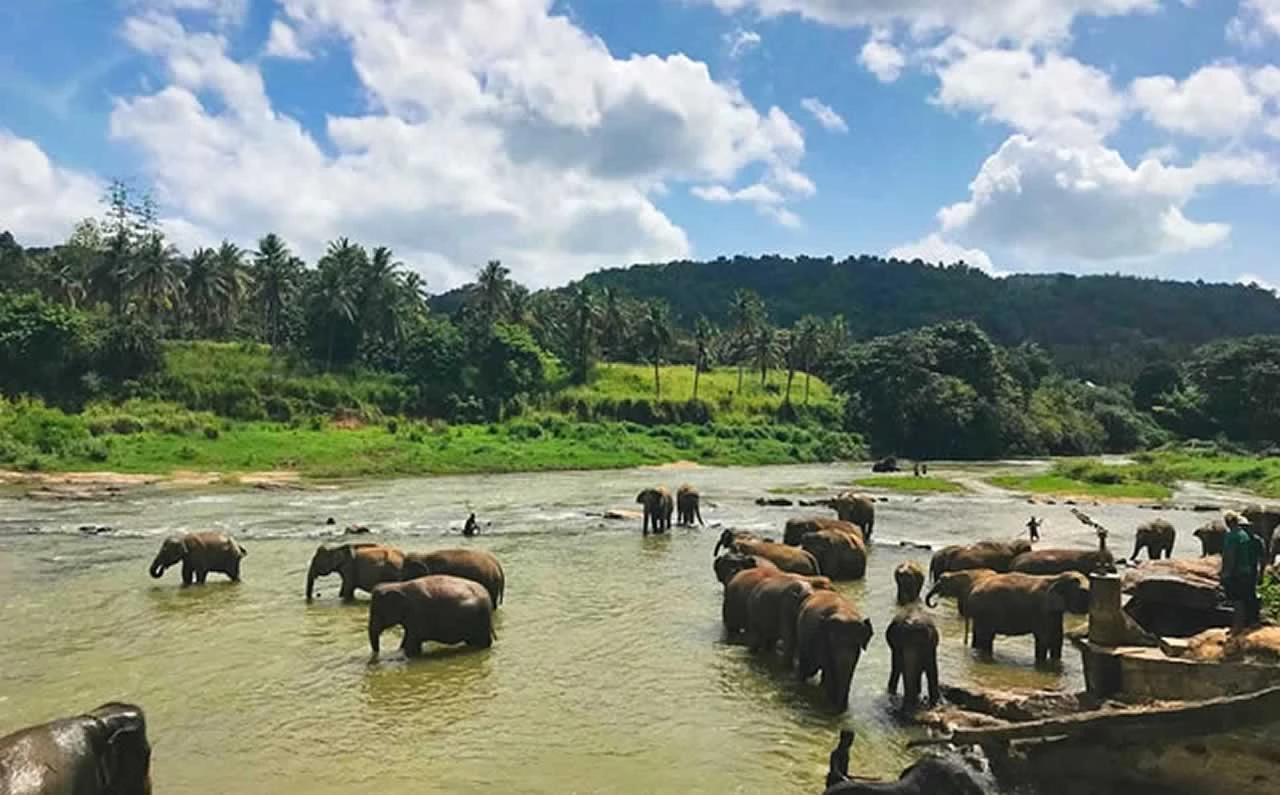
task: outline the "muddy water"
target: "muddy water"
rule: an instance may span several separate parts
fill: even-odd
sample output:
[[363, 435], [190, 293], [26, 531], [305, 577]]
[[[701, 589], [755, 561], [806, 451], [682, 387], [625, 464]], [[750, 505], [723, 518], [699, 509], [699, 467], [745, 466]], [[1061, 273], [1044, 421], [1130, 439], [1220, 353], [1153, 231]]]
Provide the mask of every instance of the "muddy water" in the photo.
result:
[[[753, 499], [769, 490], [831, 492], [866, 472], [864, 467], [809, 466], [657, 472], [650, 470], [408, 480], [306, 492], [143, 493], [108, 503], [55, 504], [0, 499], [0, 733], [117, 698], [142, 703], [149, 713], [158, 793], [411, 792], [639, 793], [820, 792], [828, 751], [842, 723], [857, 729], [852, 770], [894, 776], [909, 759], [905, 732], [887, 717], [884, 628], [892, 612], [892, 567], [911, 557], [925, 563], [929, 553], [898, 548], [900, 539], [932, 543], [1017, 535], [1032, 507], [1001, 494], [921, 498], [893, 495], [878, 507], [876, 541], [866, 582], [844, 586], [874, 623], [877, 637], [857, 671], [849, 714], [835, 718], [818, 709], [815, 694], [721, 639], [720, 588], [709, 568], [716, 531], [676, 529], [670, 536], [642, 538], [638, 523], [587, 516], [609, 508], [631, 509], [635, 492], [646, 483], [693, 481], [705, 494], [707, 522], [776, 532], [787, 517], [812, 511], [756, 507]], [[306, 565], [316, 544], [335, 533], [322, 522], [331, 515], [339, 525], [361, 521], [406, 550], [461, 545], [489, 549], [501, 558], [508, 574], [507, 601], [498, 613], [496, 646], [482, 653], [434, 649], [427, 659], [407, 663], [388, 636], [382, 663], [369, 665], [364, 607], [337, 604], [337, 577], [323, 579], [310, 607], [303, 600]], [[1079, 658], [1068, 646], [1060, 673], [1035, 673], [1030, 638], [998, 640], [995, 663], [976, 662], [964, 648], [953, 605], [945, 601], [936, 612], [943, 634], [941, 662], [943, 681], [1071, 688], [1081, 686]], [[241, 585], [229, 585], [216, 574], [204, 588], [179, 589], [176, 568], [156, 582], [145, 571], [162, 534], [197, 529], [231, 530], [249, 550]], [[1092, 546], [1094, 537], [1061, 506], [1035, 506], [1046, 544]], [[1154, 514], [1128, 506], [1088, 507], [1106, 525], [1127, 530]], [[1168, 514], [1182, 532], [1178, 553], [1190, 554], [1197, 513]], [[457, 530], [470, 509], [490, 525], [479, 538], [464, 539]], [[89, 523], [117, 528], [110, 536], [82, 536], [75, 528]]]

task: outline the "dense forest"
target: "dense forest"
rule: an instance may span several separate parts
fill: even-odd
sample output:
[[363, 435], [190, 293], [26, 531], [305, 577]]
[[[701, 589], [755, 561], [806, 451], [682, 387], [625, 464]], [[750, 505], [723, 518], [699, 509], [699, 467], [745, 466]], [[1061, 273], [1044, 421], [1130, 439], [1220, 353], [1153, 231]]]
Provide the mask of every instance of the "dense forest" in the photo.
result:
[[[625, 422], [642, 426], [772, 424], [834, 433], [820, 445], [830, 457], [852, 452], [841, 439], [863, 438], [873, 452], [935, 459], [1128, 451], [1182, 438], [1216, 439], [1263, 449], [1280, 439], [1280, 337], [1280, 300], [1260, 288], [1104, 277], [1022, 276], [996, 280], [967, 266], [937, 267], [867, 257], [845, 260], [763, 257], [600, 271], [562, 289], [529, 291], [497, 260], [479, 267], [475, 283], [429, 300], [423, 281], [388, 249], [337, 239], [315, 263], [306, 263], [277, 235], [266, 234], [251, 251], [230, 244], [181, 253], [167, 241], [151, 201], [115, 184], [104, 217], [82, 221], [61, 246], [30, 250], [8, 233], [0, 234], [0, 388], [11, 400], [33, 398], [74, 413], [93, 405], [140, 400], [175, 404], [238, 421], [291, 423], [350, 411], [454, 423], [500, 423], [522, 415], [555, 414], [581, 422]], [[210, 368], [197, 378], [170, 365], [177, 345], [209, 339], [263, 351], [275, 363], [252, 377], [231, 367]], [[581, 390], [598, 379], [603, 361], [641, 365], [652, 379], [637, 392], [588, 399]], [[719, 379], [714, 397], [699, 385], [713, 374]], [[670, 381], [673, 366], [692, 373], [691, 380]]]

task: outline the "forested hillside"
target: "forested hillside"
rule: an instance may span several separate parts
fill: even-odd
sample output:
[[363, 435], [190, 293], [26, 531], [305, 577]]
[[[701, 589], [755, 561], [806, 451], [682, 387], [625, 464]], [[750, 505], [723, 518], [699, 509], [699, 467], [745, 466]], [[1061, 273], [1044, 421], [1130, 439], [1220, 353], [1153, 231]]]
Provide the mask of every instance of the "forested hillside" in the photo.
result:
[[[670, 305], [674, 321], [689, 330], [699, 315], [724, 326], [732, 310], [725, 298], [739, 288], [752, 290], [767, 300], [771, 322], [788, 327], [807, 314], [822, 316], [842, 314], [852, 339], [860, 340], [953, 320], [973, 320], [1002, 346], [1035, 341], [1069, 374], [1105, 383], [1131, 382], [1151, 361], [1180, 359], [1193, 348], [1219, 338], [1280, 333], [1280, 301], [1269, 291], [1250, 286], [1166, 281], [1123, 276], [1019, 275], [996, 279], [977, 269], [961, 266], [937, 267], [919, 261], [907, 262], [867, 256], [846, 259], [764, 256], [611, 268], [588, 275], [583, 281], [602, 291], [611, 290], [640, 299], [662, 299]], [[464, 290], [432, 298], [432, 306], [448, 312], [462, 304]]]

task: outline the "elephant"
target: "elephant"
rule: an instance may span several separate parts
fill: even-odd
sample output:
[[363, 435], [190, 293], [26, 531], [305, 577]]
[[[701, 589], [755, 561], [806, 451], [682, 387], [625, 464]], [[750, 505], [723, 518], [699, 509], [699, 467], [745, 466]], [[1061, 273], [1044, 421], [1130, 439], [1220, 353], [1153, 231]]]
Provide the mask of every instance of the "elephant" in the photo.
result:
[[150, 576], [159, 579], [169, 567], [182, 563], [182, 581], [184, 586], [194, 583], [204, 584], [210, 571], [226, 574], [233, 582], [240, 582], [241, 560], [247, 555], [247, 551], [233, 539], [222, 532], [210, 531], [168, 536], [163, 542], [149, 569]]
[[854, 730], [846, 729], [841, 731], [837, 746], [830, 755], [824, 795], [984, 795], [995, 790], [983, 782], [984, 778], [972, 763], [956, 754], [927, 753], [904, 770], [897, 781], [888, 782], [849, 778], [848, 772], [849, 749], [854, 739]]
[[730, 579], [739, 572], [750, 569], [761, 569], [776, 572], [781, 571], [771, 560], [757, 556], [743, 554], [731, 551], [716, 557], [713, 566], [718, 581], [723, 585], [727, 585]]
[[826, 517], [807, 517], [805, 518], [794, 518], [787, 520], [784, 530], [783, 542], [788, 545], [800, 547], [802, 539], [807, 535], [822, 530], [837, 530], [856, 537], [865, 544], [862, 528], [852, 522]]
[[781, 639], [783, 660], [789, 666], [793, 658], [795, 646], [795, 619], [803, 602], [816, 591], [830, 589], [830, 581], [826, 578], [810, 578], [784, 573], [764, 579], [751, 590], [747, 600], [747, 625], [748, 647], [752, 652], [773, 652]]
[[922, 676], [928, 680], [928, 700], [930, 707], [936, 705], [940, 698], [937, 656], [939, 633], [933, 619], [917, 600], [913, 600], [898, 609], [886, 630], [885, 638], [891, 652], [891, 670], [887, 690], [891, 695], [897, 692], [899, 678], [903, 679], [903, 708], [914, 709], [919, 703]]
[[401, 582], [381, 582], [372, 588], [368, 622], [368, 635], [373, 659], [377, 659], [380, 651], [380, 636], [385, 629], [400, 625], [404, 631], [401, 648], [407, 657], [421, 656], [423, 642], [434, 641], [449, 644], [464, 643], [474, 648], [489, 648], [495, 638], [493, 626], [493, 605], [485, 586], [472, 580], [451, 575], [433, 574]]
[[376, 543], [350, 543], [338, 545], [320, 545], [314, 554], [308, 570], [306, 584], [306, 600], [312, 602], [315, 579], [338, 571], [342, 581], [339, 597], [345, 602], [354, 601], [356, 589], [371, 593], [378, 583], [404, 580], [405, 555], [398, 548]]
[[695, 518], [700, 526], [706, 526], [700, 514], [700, 494], [694, 487], [688, 484], [683, 484], [677, 489], [676, 498], [677, 523], [682, 526], [693, 526]]
[[1267, 562], [1269, 565], [1274, 558], [1275, 545], [1275, 532], [1280, 523], [1280, 506], [1271, 506], [1251, 505], [1238, 512], [1252, 525], [1252, 530], [1264, 542], [1264, 549], [1268, 553]]
[[958, 571], [944, 572], [934, 583], [925, 597], [925, 604], [929, 607], [935, 607], [934, 597], [939, 596], [957, 599], [957, 607], [960, 615], [964, 616], [966, 602], [972, 587], [978, 582], [999, 573], [992, 569], [967, 569]]
[[826, 702], [833, 709], [842, 713], [847, 707], [851, 682], [862, 652], [867, 648], [875, 632], [870, 619], [862, 617], [850, 601], [844, 595], [832, 590], [817, 590], [803, 602], [796, 620], [796, 645], [798, 673], [801, 680], [807, 680], [820, 671]]
[[1088, 575], [1100, 572], [1116, 573], [1115, 559], [1107, 549], [1042, 549], [1024, 553], [1015, 558], [1010, 567], [1010, 571], [1029, 574], [1044, 575], [1058, 574], [1073, 571]]
[[1031, 543], [1025, 539], [1017, 539], [1009, 542], [989, 541], [981, 541], [966, 545], [953, 545], [945, 547], [934, 554], [931, 559], [930, 568], [931, 579], [935, 581], [945, 572], [969, 569], [992, 569], [998, 572], [1007, 572], [1015, 558], [1032, 550]]
[[[755, 588], [766, 580], [775, 577], [785, 577], [802, 576], [764, 568], [748, 568], [733, 575], [725, 585], [722, 606], [722, 620], [728, 634], [733, 635], [748, 629], [750, 616], [750, 598]], [[820, 576], [803, 576], [807, 580], [816, 586], [828, 588], [832, 585], [830, 579]]]
[[890, 455], [876, 461], [872, 464], [871, 471], [875, 473], [898, 472], [900, 468], [898, 460], [895, 456]]
[[1050, 576], [1014, 572], [997, 574], [975, 583], [969, 594], [966, 605], [966, 623], [972, 621], [972, 647], [988, 654], [992, 652], [994, 638], [997, 634], [1010, 636], [1031, 634], [1035, 636], [1035, 660], [1037, 664], [1053, 659], [1060, 660], [1063, 641], [1063, 613], [1087, 613], [1089, 598], [1089, 580], [1079, 572], [1069, 571]]
[[1157, 560], [1163, 558], [1171, 558], [1176, 536], [1176, 531], [1172, 524], [1164, 519], [1158, 518], [1139, 525], [1135, 532], [1135, 540], [1133, 553], [1130, 559], [1136, 561], [1141, 550], [1145, 548], [1150, 559]]
[[836, 511], [839, 519], [854, 523], [862, 529], [865, 542], [870, 543], [874, 531], [875, 513], [874, 502], [869, 497], [848, 492], [842, 492], [830, 501], [830, 507]]
[[896, 567], [894, 571], [894, 577], [897, 588], [896, 603], [900, 606], [906, 605], [918, 600], [923, 587], [924, 579], [924, 572], [920, 565], [914, 561], [907, 561]]
[[785, 572], [807, 575], [817, 575], [821, 573], [817, 561], [812, 554], [805, 550], [757, 538], [752, 534], [726, 529], [719, 538], [712, 554], [717, 555], [722, 547], [738, 553], [758, 556], [768, 559]]
[[146, 721], [143, 709], [136, 704], [109, 702], [81, 715], [62, 718], [24, 728], [0, 738], [0, 792], [10, 795], [150, 795], [152, 788], [150, 776], [151, 747], [146, 732]]
[[670, 491], [664, 486], [645, 488], [637, 496], [635, 502], [644, 505], [642, 528], [644, 535], [648, 535], [651, 523], [655, 534], [664, 534], [671, 525], [671, 519], [674, 509], [674, 500]]
[[835, 580], [854, 580], [864, 578], [866, 570], [866, 550], [860, 537], [837, 530], [828, 529], [814, 532], [804, 536], [801, 542], [801, 549], [811, 554], [817, 563], [818, 572]]
[[486, 588], [495, 609], [503, 602], [505, 587], [505, 574], [502, 566], [495, 556], [487, 551], [458, 548], [437, 550], [426, 553], [406, 553], [404, 559], [402, 579], [407, 580], [434, 574], [447, 574], [465, 578], [481, 584]]
[[1192, 534], [1200, 541], [1202, 548], [1202, 557], [1213, 555], [1222, 555], [1224, 540], [1227, 530], [1225, 523], [1222, 519], [1216, 519], [1196, 529]]

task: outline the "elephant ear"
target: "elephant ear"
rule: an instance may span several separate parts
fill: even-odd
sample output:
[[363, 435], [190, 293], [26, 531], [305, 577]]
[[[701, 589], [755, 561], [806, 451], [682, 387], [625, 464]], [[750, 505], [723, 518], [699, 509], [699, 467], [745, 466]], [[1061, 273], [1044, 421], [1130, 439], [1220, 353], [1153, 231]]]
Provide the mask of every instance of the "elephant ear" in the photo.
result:
[[109, 703], [95, 710], [94, 727], [97, 739], [99, 772], [104, 792], [122, 792], [141, 791], [149, 772], [151, 749], [146, 736], [145, 716], [138, 707], [120, 703]]
[[189, 538], [187, 535], [184, 535], [179, 538], [179, 545], [182, 552], [184, 556], [190, 553]]

